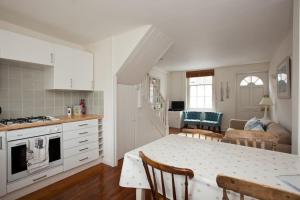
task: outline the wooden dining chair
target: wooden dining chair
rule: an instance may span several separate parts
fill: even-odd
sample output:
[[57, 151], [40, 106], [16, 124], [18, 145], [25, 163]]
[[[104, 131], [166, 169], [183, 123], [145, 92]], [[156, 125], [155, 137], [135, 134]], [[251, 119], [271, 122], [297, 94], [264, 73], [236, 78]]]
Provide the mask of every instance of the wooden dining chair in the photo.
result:
[[300, 200], [300, 195], [279, 189], [264, 185], [244, 180], [231, 177], [228, 176], [218, 175], [216, 180], [219, 187], [223, 189], [223, 196], [222, 200], [229, 200], [227, 193], [227, 190], [233, 191], [240, 194], [240, 200], [244, 200], [244, 196], [246, 196], [254, 198], [261, 200]]
[[[139, 154], [142, 160], [150, 187], [153, 200], [167, 200], [165, 186], [164, 178], [163, 174], [166, 173], [170, 173], [172, 178], [172, 187], [173, 199], [175, 200], [177, 199], [176, 195], [176, 191], [174, 175], [181, 175], [185, 177], [185, 200], [188, 200], [188, 178], [193, 178], [194, 174], [192, 170], [184, 168], [179, 168], [163, 164], [150, 159], [144, 153], [140, 151]], [[156, 176], [155, 171], [155, 169], [160, 171], [161, 184], [162, 188], [162, 194], [159, 193], [158, 189]], [[152, 175], [153, 178], [151, 178], [149, 167], [151, 167]]]
[[182, 131], [181, 132], [186, 134], [187, 137], [187, 134], [192, 134], [193, 139], [195, 134], [196, 135], [196, 137], [197, 135], [200, 140], [201, 136], [204, 137], [205, 140], [214, 140], [219, 142], [223, 139], [224, 135], [210, 131], [198, 129], [182, 129]]
[[240, 132], [235, 130], [230, 130], [232, 131], [227, 131], [224, 138], [226, 140], [234, 141], [239, 145], [250, 146], [250, 147], [266, 149], [266, 143], [270, 143], [271, 145], [271, 150], [275, 151], [278, 144], [279, 138], [279, 136], [273, 133], [268, 132], [256, 131], [244, 131]]

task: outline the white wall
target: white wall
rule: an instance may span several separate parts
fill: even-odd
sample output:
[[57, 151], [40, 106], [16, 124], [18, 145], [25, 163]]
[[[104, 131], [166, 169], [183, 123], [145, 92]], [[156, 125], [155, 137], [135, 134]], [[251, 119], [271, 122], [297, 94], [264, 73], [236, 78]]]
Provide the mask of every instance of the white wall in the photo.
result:
[[160, 79], [160, 91], [163, 97], [166, 99], [168, 98], [168, 71], [165, 70], [157, 67], [153, 67], [149, 73], [149, 75], [158, 79]]
[[59, 44], [75, 48], [84, 49], [85, 49], [83, 46], [67, 41], [51, 36], [37, 32], [33, 30], [16, 25], [2, 20], [0, 20], [0, 28], [3, 29], [14, 32], [26, 35], [32, 37], [50, 42]]
[[172, 101], [186, 101], [186, 73], [182, 71], [179, 71], [175, 72], [171, 72], [169, 73], [168, 82], [168, 86], [169, 100]]
[[115, 133], [115, 124], [116, 116], [115, 111], [116, 103], [115, 105], [116, 97], [115, 91], [116, 86], [116, 82], [115, 77], [112, 70], [112, 41], [111, 37], [106, 39], [98, 42], [94, 44], [89, 47], [94, 54], [94, 71], [95, 89], [104, 91], [104, 109], [103, 130], [103, 134], [104, 144], [103, 148], [104, 158], [103, 163], [113, 166], [116, 164], [116, 160], [115, 141], [116, 140]]
[[269, 74], [269, 86], [270, 96], [272, 99], [274, 105], [271, 108], [271, 119], [274, 121], [279, 123], [289, 130], [291, 131], [292, 129], [292, 99], [279, 99], [277, 96], [277, 89], [276, 76], [277, 68], [284, 59], [289, 56], [291, 57], [292, 55], [292, 32], [288, 32], [290, 33], [285, 37], [276, 50], [273, 55], [270, 63]]
[[300, 155], [300, 142], [299, 129], [300, 119], [299, 115], [300, 109], [299, 103], [300, 85], [299, 87], [300, 82], [299, 81], [300, 73], [299, 69], [300, 59], [299, 51], [300, 41], [299, 36], [300, 38], [300, 18], [299, 14], [300, 10], [300, 4], [299, 0], [294, 0], [293, 3], [293, 46], [292, 67], [292, 120], [292, 153]]

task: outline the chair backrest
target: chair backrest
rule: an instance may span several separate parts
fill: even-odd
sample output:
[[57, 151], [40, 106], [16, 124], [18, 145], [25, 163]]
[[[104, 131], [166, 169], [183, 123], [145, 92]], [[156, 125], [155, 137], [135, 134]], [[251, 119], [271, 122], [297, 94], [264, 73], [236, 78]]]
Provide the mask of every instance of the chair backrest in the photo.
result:
[[222, 117], [223, 113], [217, 112], [205, 112], [205, 116], [204, 118], [205, 120], [214, 121], [221, 123], [222, 119]]
[[266, 148], [266, 144], [267, 142], [271, 143], [272, 147], [272, 151], [273, 149], [275, 151], [279, 140], [279, 136], [276, 134], [270, 132], [254, 131], [240, 131], [232, 130], [226, 132], [224, 139], [228, 139], [236, 142], [236, 144], [240, 145], [251, 146], [256, 148], [260, 148], [264, 149]]
[[201, 118], [201, 112], [187, 111], [185, 114], [185, 119], [195, 119], [200, 120]]
[[218, 175], [216, 180], [219, 187], [223, 189], [223, 200], [229, 200], [227, 193], [227, 190], [230, 190], [240, 194], [240, 200], [244, 200], [244, 196], [247, 196], [255, 198], [262, 200], [298, 200], [300, 199], [300, 195], [293, 193], [285, 191], [279, 189], [264, 185], [248, 181], [231, 177], [228, 176]]
[[186, 128], [188, 129], [182, 129], [181, 132], [186, 134], [187, 137], [187, 134], [192, 134], [193, 138], [195, 136], [193, 135], [198, 135], [199, 140], [201, 137], [205, 139], [206, 140], [215, 140], [219, 142], [225, 137], [221, 134], [212, 132], [212, 131], [203, 130], [199, 129], [190, 129]]
[[[193, 178], [194, 174], [192, 170], [184, 168], [178, 168], [160, 163], [153, 160], [144, 155], [144, 153], [140, 151], [139, 154], [142, 160], [143, 164], [151, 190], [151, 193], [154, 200], [159, 200], [160, 195], [165, 200], [167, 200], [163, 172], [166, 173], [170, 173], [172, 178], [172, 187], [173, 199], [176, 200], [176, 191], [174, 175], [180, 175], [185, 176], [185, 200], [188, 200], [188, 178]], [[162, 188], [162, 194], [159, 193], [158, 189], [156, 176], [155, 172], [155, 168], [156, 169], [160, 171], [161, 184]], [[150, 173], [149, 167], [151, 167], [152, 174], [153, 180], [152, 179]]]

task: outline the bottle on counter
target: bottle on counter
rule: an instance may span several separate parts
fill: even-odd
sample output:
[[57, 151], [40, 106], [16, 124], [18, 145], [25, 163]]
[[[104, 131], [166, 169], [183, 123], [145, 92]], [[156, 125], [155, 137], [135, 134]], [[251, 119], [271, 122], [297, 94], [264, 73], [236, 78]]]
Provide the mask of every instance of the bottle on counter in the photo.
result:
[[72, 107], [68, 106], [67, 109], [67, 116], [70, 117], [72, 116]]
[[84, 114], [82, 115], [86, 114], [86, 108], [85, 101], [86, 100], [82, 99], [80, 101], [81, 110], [81, 114]]

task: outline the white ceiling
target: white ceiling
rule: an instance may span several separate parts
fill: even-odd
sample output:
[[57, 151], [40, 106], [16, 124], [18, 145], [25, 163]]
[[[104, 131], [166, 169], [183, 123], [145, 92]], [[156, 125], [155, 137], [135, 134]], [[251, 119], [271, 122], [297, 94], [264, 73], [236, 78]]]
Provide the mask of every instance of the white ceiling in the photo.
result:
[[0, 0], [0, 18], [19, 25], [83, 45], [97, 41], [109, 36], [126, 31], [141, 25], [152, 24], [171, 37], [174, 44], [157, 66], [170, 70], [179, 70], [208, 68], [229, 65], [244, 64], [256, 62], [269, 61], [277, 46], [287, 34], [292, 25], [292, 0]]

